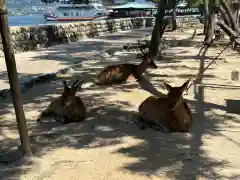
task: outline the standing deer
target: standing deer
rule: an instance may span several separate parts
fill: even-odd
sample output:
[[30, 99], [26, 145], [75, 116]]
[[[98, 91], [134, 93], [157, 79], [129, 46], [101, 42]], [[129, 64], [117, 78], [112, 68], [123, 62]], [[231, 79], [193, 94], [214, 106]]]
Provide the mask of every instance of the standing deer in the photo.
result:
[[142, 80], [141, 79], [141, 75], [149, 68], [155, 69], [158, 67], [157, 66], [154, 62], [149, 56], [147, 52], [142, 49], [141, 50], [141, 58], [143, 59], [141, 63], [139, 65], [127, 63], [115, 65], [112, 65], [108, 66], [100, 73], [95, 81], [96, 84], [99, 85], [104, 85], [119, 84], [123, 83], [133, 76], [138, 81]]
[[189, 84], [190, 80], [187, 80], [182, 86], [178, 87], [173, 87], [168, 84], [164, 82], [165, 87], [168, 91], [167, 97], [157, 97], [151, 96], [144, 100], [139, 107], [139, 118], [136, 122], [141, 129], [145, 129], [147, 125], [162, 131], [166, 133], [169, 132], [189, 132], [190, 129], [193, 122], [191, 111], [182, 96], [182, 94]]
[[60, 122], [61, 123], [66, 124], [72, 122], [79, 122], [83, 121], [86, 116], [86, 109], [84, 104], [80, 97], [77, 97], [76, 94], [77, 90], [80, 88], [83, 83], [83, 81], [76, 80], [71, 87], [68, 86], [66, 81], [63, 81], [64, 88], [63, 92], [60, 97], [57, 98], [53, 100], [45, 110], [38, 116], [37, 120], [40, 124], [42, 118], [45, 117], [53, 116], [55, 120]]

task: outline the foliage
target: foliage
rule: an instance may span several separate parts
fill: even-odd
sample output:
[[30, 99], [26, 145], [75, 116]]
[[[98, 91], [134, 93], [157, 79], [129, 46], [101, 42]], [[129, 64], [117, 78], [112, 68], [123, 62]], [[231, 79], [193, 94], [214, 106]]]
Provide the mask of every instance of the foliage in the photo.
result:
[[[186, 0], [184, 1], [189, 5], [186, 6], [191, 7], [197, 7], [201, 4], [203, 4], [203, 0]], [[173, 5], [175, 2], [176, 1], [177, 3], [178, 4], [182, 2], [184, 2], [183, 0], [167, 0], [167, 6], [168, 8], [173, 7]], [[152, 0], [152, 2], [157, 3], [161, 2], [159, 1], [161, 0]]]
[[189, 7], [195, 7], [201, 5], [199, 4], [203, 4], [203, 0], [186, 0], [186, 2], [187, 2]]

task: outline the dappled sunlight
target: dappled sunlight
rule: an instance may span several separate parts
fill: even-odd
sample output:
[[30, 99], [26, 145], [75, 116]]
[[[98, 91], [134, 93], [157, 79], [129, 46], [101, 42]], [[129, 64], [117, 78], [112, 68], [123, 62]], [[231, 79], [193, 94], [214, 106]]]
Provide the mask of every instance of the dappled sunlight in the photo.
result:
[[[159, 69], [148, 69], [140, 82], [133, 81], [118, 85], [104, 86], [89, 85], [99, 72], [108, 65], [128, 62], [137, 64], [142, 61], [136, 58], [137, 52], [121, 52], [122, 45], [129, 41], [134, 42], [150, 30], [137, 30], [132, 33], [117, 34], [110, 36], [97, 37], [68, 45], [63, 45], [49, 48], [47, 51], [43, 49], [33, 53], [29, 60], [40, 66], [41, 61], [58, 63], [58, 67], [48, 70], [41, 67], [43, 73], [47, 71], [54, 71], [60, 67], [71, 66], [73, 71], [56, 77], [54, 81], [38, 84], [22, 94], [26, 119], [33, 151], [39, 159], [35, 165], [20, 166], [13, 164], [8, 167], [0, 168], [0, 174], [4, 174], [4, 178], [13, 177], [17, 179], [24, 176], [33, 179], [37, 177], [44, 178], [49, 178], [56, 175], [56, 178], [71, 177], [72, 173], [78, 174], [84, 179], [91, 177], [97, 179], [99, 175], [105, 178], [119, 178], [144, 180], [149, 178], [158, 179], [165, 176], [175, 179], [200, 177], [204, 179], [214, 179], [231, 178], [230, 175], [239, 175], [237, 168], [239, 164], [239, 115], [226, 113], [225, 98], [240, 97], [237, 91], [239, 87], [238, 83], [226, 84], [224, 80], [229, 73], [213, 65], [207, 70], [204, 80], [205, 86], [204, 107], [205, 115], [204, 119], [199, 119], [199, 112], [197, 107], [198, 99], [194, 98], [193, 86], [184, 97], [191, 108], [195, 122], [190, 133], [175, 133], [167, 134], [151, 129], [141, 130], [133, 121], [137, 119], [138, 106], [150, 95], [165, 96], [167, 92], [163, 85], [163, 81], [169, 83], [173, 86], [178, 86], [190, 78], [194, 78], [198, 68], [198, 60], [195, 60], [197, 47], [187, 48], [189, 52], [181, 53], [183, 48], [172, 47], [166, 50], [171, 56], [171, 62], [167, 60], [155, 60]], [[84, 81], [83, 88], [77, 92], [77, 96], [81, 97], [87, 108], [87, 117], [84, 122], [64, 125], [57, 122], [52, 118], [45, 118], [42, 124], [37, 124], [36, 119], [40, 112], [46, 108], [53, 98], [60, 96], [63, 90], [62, 80], [66, 80], [70, 84], [77, 79]], [[0, 140], [1, 152], [17, 147], [19, 143], [16, 120], [11, 100], [10, 98], [0, 102], [0, 117], [2, 121], [1, 125]], [[109, 57], [101, 55], [107, 48], [114, 49], [114, 53]], [[233, 63], [231, 56], [228, 60], [228, 65], [236, 64], [236, 59]], [[3, 74], [3, 81], [7, 81], [7, 76]], [[166, 37], [172, 37], [171, 33], [166, 33]], [[32, 75], [26, 73], [21, 76], [26, 77]], [[177, 37], [181, 36], [179, 31]], [[129, 40], [130, 36], [135, 37]], [[182, 38], [186, 38], [185, 34]]]

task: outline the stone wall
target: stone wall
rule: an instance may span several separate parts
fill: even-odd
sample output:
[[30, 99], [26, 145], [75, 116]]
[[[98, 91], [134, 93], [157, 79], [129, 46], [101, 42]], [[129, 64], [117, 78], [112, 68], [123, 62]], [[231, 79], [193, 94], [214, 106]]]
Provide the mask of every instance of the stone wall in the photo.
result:
[[[145, 18], [127, 18], [119, 19], [107, 20], [92, 22], [88, 21], [84, 22], [80, 22], [60, 24], [43, 25], [33, 26], [14, 27], [10, 27], [12, 38], [13, 46], [16, 53], [34, 50], [40, 47], [47, 47], [60, 44], [77, 41], [82, 38], [91, 37], [102, 35], [135, 28], [152, 27], [154, 21], [153, 17]], [[0, 49], [3, 50], [2, 44], [0, 44]]]
[[[122, 31], [130, 29], [137, 28], [153, 27], [154, 23], [154, 17], [139, 17], [135, 18], [127, 18], [108, 20], [99, 21], [93, 22], [80, 22], [61, 24], [42, 25], [34, 26], [10, 27], [12, 38], [13, 46], [16, 53], [34, 50], [43, 47], [47, 47], [60, 44], [77, 41], [82, 38], [91, 37]], [[191, 23], [198, 22], [195, 17], [184, 17], [182, 18], [178, 18], [177, 21], [178, 27], [184, 22], [190, 21]], [[3, 56], [2, 48], [1, 38], [0, 41], [0, 56]]]

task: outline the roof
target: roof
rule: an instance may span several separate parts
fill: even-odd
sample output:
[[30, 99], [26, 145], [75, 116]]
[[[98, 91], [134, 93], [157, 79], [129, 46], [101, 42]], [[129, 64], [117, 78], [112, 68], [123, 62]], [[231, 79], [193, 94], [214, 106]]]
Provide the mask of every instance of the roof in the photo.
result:
[[113, 9], [128, 9], [132, 8], [139, 9], [151, 9], [156, 8], [156, 6], [152, 4], [144, 3], [131, 2], [126, 4], [113, 7]]

